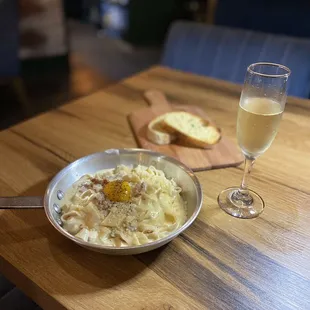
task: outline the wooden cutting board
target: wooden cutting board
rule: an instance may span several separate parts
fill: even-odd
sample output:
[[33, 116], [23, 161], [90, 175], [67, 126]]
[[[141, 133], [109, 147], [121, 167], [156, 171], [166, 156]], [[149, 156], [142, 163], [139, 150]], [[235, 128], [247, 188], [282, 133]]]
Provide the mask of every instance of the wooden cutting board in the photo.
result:
[[130, 123], [137, 141], [140, 147], [162, 153], [175, 158], [183, 163], [195, 171], [206, 170], [240, 165], [243, 161], [243, 156], [236, 146], [231, 140], [224, 136], [223, 136], [219, 143], [215, 145], [212, 149], [202, 149], [183, 146], [175, 144], [163, 145], [158, 145], [149, 141], [146, 136], [148, 123], [157, 116], [172, 111], [186, 111], [200, 116], [208, 120], [213, 123], [202, 109], [196, 106], [169, 104], [169, 103], [163, 93], [155, 90], [150, 90], [145, 93], [145, 97], [150, 107], [139, 110], [131, 113], [128, 117]]

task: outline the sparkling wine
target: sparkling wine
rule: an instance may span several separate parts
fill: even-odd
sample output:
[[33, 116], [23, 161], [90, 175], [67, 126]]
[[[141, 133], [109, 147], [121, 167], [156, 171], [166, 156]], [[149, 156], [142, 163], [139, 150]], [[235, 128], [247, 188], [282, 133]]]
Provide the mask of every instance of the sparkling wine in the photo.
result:
[[282, 116], [283, 110], [282, 106], [277, 102], [267, 98], [251, 97], [253, 98], [242, 98], [240, 102], [239, 107], [237, 126], [237, 134], [239, 145], [244, 153], [248, 156], [255, 158], [267, 150], [276, 136], [278, 127]]

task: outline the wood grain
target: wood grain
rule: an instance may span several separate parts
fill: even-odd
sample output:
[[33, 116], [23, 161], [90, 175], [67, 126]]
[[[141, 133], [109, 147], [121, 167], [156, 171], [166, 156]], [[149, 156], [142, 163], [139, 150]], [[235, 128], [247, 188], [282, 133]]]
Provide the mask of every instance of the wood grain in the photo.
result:
[[[206, 171], [197, 173], [204, 192], [204, 204], [198, 218], [187, 231], [168, 245], [155, 251], [133, 257], [110, 257], [87, 251], [66, 240], [50, 226], [41, 210], [0, 211], [0, 270], [45, 309], [220, 309], [310, 309], [310, 160], [310, 101], [293, 98], [289, 98], [278, 135], [270, 149], [257, 162], [254, 168], [250, 186], [264, 197], [267, 206], [259, 218], [251, 220], [236, 219], [226, 214], [217, 206], [216, 199], [219, 192], [226, 187], [239, 184], [242, 174], [242, 167], [235, 167]], [[151, 88], [159, 89], [169, 96], [169, 100], [199, 106], [221, 127], [225, 135], [235, 142], [236, 116], [241, 87], [229, 83], [157, 67], [130, 78], [118, 84], [23, 123], [0, 133], [0, 195], [42, 195], [50, 178], [67, 164], [79, 157], [108, 148], [136, 146], [126, 118], [129, 113], [146, 106], [142, 96], [144, 91]]]
[[135, 136], [140, 147], [145, 149], [149, 149], [175, 158], [183, 163], [193, 170], [198, 171], [235, 166], [240, 165], [243, 161], [243, 157], [236, 145], [225, 136], [222, 136], [220, 142], [215, 145], [210, 149], [202, 149], [189, 147], [175, 143], [168, 145], [156, 145], [147, 139], [147, 124], [156, 117], [168, 112], [175, 111], [185, 111], [199, 116], [207, 120], [211, 123], [213, 122], [204, 111], [204, 110], [197, 106], [186, 105], [170, 104], [162, 93], [150, 90], [146, 92], [145, 96], [150, 98], [147, 99], [152, 105], [148, 108], [140, 109], [131, 113], [128, 118]]

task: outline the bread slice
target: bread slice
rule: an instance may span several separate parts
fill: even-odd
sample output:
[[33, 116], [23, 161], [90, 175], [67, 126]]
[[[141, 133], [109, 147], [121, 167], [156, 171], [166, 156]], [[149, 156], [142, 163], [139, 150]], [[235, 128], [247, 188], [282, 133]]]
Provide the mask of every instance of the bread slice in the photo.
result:
[[175, 140], [176, 136], [173, 132], [171, 133], [164, 129], [164, 120], [169, 113], [158, 116], [149, 123], [147, 130], [147, 138], [152, 142], [159, 145], [164, 145], [169, 144]]
[[190, 146], [194, 146], [202, 148], [206, 148], [211, 147], [215, 144], [219, 142], [221, 135], [220, 130], [212, 125], [206, 120], [200, 117], [190, 113], [179, 111], [181, 112], [173, 112], [165, 114], [163, 119], [164, 125], [163, 123], [164, 128], [167, 132], [177, 134], [179, 143]]

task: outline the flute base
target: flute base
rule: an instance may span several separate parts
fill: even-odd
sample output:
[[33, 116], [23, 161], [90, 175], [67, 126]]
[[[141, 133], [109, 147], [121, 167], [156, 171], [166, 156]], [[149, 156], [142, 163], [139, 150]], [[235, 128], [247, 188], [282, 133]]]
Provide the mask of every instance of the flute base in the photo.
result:
[[221, 208], [227, 213], [235, 217], [245, 219], [249, 219], [257, 217], [264, 210], [265, 204], [262, 198], [255, 192], [251, 190], [248, 191], [248, 195], [245, 195], [240, 192], [238, 187], [232, 187], [224, 190], [219, 194], [218, 199], [218, 203]]

